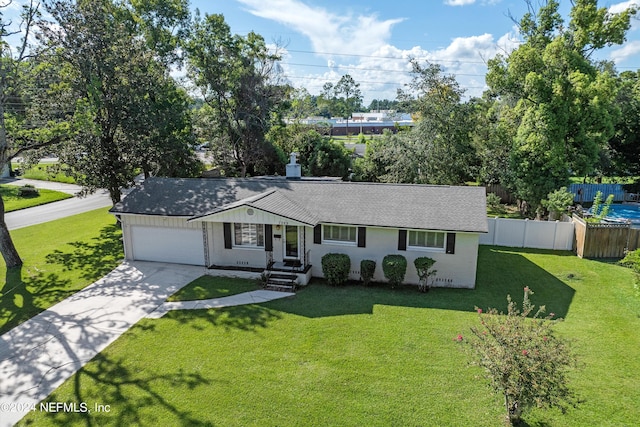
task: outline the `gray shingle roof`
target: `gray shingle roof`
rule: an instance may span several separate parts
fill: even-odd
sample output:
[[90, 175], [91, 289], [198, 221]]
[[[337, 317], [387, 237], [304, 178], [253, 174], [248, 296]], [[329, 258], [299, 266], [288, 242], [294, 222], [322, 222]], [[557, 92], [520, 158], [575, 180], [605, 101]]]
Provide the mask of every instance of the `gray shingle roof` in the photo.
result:
[[330, 223], [453, 231], [488, 232], [485, 191], [483, 187], [364, 183], [251, 178], [245, 179], [185, 179], [151, 178], [135, 189], [110, 211], [114, 213], [198, 217], [241, 205], [248, 205], [309, 224]]

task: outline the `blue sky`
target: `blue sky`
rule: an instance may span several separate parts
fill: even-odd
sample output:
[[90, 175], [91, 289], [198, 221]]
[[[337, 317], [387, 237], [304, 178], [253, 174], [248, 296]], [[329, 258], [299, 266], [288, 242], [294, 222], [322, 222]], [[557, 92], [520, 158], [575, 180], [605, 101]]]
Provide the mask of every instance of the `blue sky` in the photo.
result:
[[[366, 106], [373, 99], [395, 99], [396, 91], [411, 80], [409, 58], [441, 64], [447, 73], [454, 74], [468, 96], [480, 96], [485, 88], [486, 61], [499, 53], [507, 53], [517, 47], [520, 39], [515, 25], [508, 15], [519, 19], [526, 11], [526, 2], [522, 0], [353, 0], [346, 2], [342, 0], [191, 0], [192, 9], [199, 9], [202, 14], [222, 13], [234, 34], [246, 35], [250, 30], [262, 35], [267, 43], [282, 46], [282, 65], [285, 75], [293, 86], [306, 88], [312, 94], [318, 94], [325, 82], [336, 83], [342, 75], [349, 74], [360, 84]], [[597, 53], [596, 59], [614, 60], [619, 71], [640, 69], [640, 20], [634, 20], [626, 43]], [[633, 4], [640, 4], [640, 0], [610, 0], [599, 2], [600, 7], [608, 7], [611, 12], [618, 12]], [[13, 0], [9, 7], [2, 9], [6, 18], [19, 22], [15, 15], [20, 6], [29, 0]], [[570, 9], [571, 0], [560, 0], [562, 12], [566, 18]], [[531, 0], [534, 5], [545, 0]], [[10, 0], [0, 0], [0, 4], [6, 4]]]
[[[243, 35], [251, 31], [261, 34], [268, 44], [278, 42], [284, 47], [282, 64], [286, 75], [294, 86], [306, 87], [311, 94], [317, 94], [325, 82], [337, 82], [342, 75], [349, 74], [361, 85], [366, 105], [374, 98], [394, 99], [396, 91], [410, 80], [408, 58], [413, 57], [443, 65], [446, 72], [454, 74], [469, 96], [479, 96], [485, 88], [486, 61], [500, 52], [508, 52], [518, 46], [519, 36], [510, 15], [519, 18], [527, 11], [524, 0], [391, 0], [375, 1], [352, 0], [348, 2], [331, 0], [192, 0], [192, 6], [203, 13], [222, 13], [234, 33]], [[619, 71], [640, 69], [640, 22], [635, 21], [626, 44], [599, 53], [599, 58], [615, 60]], [[640, 4], [640, 0], [598, 2], [616, 12], [631, 4]], [[566, 17], [570, 7], [570, 0], [561, 0], [562, 10]]]

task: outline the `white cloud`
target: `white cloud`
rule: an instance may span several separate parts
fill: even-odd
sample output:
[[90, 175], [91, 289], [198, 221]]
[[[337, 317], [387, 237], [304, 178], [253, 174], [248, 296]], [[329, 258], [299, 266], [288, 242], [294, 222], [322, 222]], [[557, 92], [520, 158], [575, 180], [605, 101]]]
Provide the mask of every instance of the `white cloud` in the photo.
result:
[[[640, 41], [635, 40], [635, 41], [626, 42], [620, 47], [611, 51], [609, 54], [610, 59], [612, 60], [617, 64], [623, 62], [631, 57], [640, 53]], [[608, 10], [611, 13], [620, 13], [632, 7], [640, 7], [640, 0], [630, 0], [611, 5]], [[630, 31], [634, 31], [640, 29], [640, 19], [636, 16], [631, 18], [631, 27]]]
[[445, 0], [444, 4], [451, 6], [462, 6], [469, 5], [475, 3], [476, 0]]
[[237, 0], [249, 8], [253, 15], [278, 22], [295, 30], [309, 38], [315, 51], [329, 57], [331, 53], [338, 53], [346, 51], [353, 52], [360, 50], [362, 46], [366, 46], [370, 49], [374, 49], [384, 44], [390, 38], [392, 26], [403, 21], [403, 19], [397, 19], [379, 20], [377, 15], [364, 15], [342, 14], [333, 13], [323, 8], [309, 6], [297, 0]]
[[616, 4], [610, 6], [608, 10], [611, 13], [620, 13], [624, 11], [633, 6], [640, 6], [640, 1], [636, 0], [629, 0], [624, 2]]
[[[485, 88], [486, 61], [499, 53], [510, 53], [517, 45], [517, 32], [506, 34], [497, 40], [489, 33], [476, 36], [455, 38], [444, 48], [428, 51], [417, 45], [408, 49], [401, 49], [389, 43], [393, 26], [403, 19], [380, 19], [374, 14], [369, 15], [348, 13], [307, 5], [298, 0], [238, 0], [254, 15], [280, 23], [307, 37], [317, 55], [325, 59], [326, 68], [319, 68], [318, 72], [283, 62], [283, 69], [293, 85], [303, 86], [312, 94], [319, 94], [325, 82], [336, 83], [342, 75], [349, 74], [359, 83], [366, 105], [373, 99], [395, 99], [397, 90], [411, 81], [411, 71], [410, 58], [441, 64], [446, 74], [454, 74], [462, 87], [467, 89], [467, 96], [480, 96]], [[491, 2], [484, 0], [483, 5]]]
[[[463, 6], [470, 5], [476, 3], [476, 0], [445, 0], [443, 4], [450, 6]], [[498, 3], [502, 1], [500, 0], [482, 0], [480, 4], [487, 5], [493, 5]]]
[[610, 54], [610, 58], [617, 64], [626, 60], [635, 55], [640, 54], [640, 41], [636, 40], [627, 43], [620, 48], [613, 50]]

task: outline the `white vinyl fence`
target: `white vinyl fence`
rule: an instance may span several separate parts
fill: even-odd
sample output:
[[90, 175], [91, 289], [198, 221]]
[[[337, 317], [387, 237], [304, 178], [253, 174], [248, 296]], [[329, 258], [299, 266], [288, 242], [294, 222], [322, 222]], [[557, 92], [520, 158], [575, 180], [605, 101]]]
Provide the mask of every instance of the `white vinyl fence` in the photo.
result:
[[572, 250], [574, 239], [574, 226], [573, 222], [523, 220], [498, 218], [488, 218], [489, 232], [485, 234], [480, 235], [479, 243], [482, 245], [492, 245], [512, 247], [563, 250]]

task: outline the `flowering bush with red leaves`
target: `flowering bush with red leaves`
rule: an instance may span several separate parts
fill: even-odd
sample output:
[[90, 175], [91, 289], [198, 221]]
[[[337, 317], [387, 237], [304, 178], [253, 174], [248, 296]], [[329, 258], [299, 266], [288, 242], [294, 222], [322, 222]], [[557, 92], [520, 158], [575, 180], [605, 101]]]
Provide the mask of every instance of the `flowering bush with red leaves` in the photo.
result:
[[558, 407], [563, 410], [573, 402], [572, 394], [568, 387], [566, 375], [568, 370], [576, 365], [576, 361], [568, 346], [567, 342], [554, 334], [554, 326], [563, 319], [553, 319], [553, 314], [544, 317], [545, 306], [540, 306], [536, 312], [529, 298], [534, 293], [526, 286], [521, 312], [515, 302], [507, 295], [508, 311], [506, 315], [492, 308], [485, 312], [476, 307], [481, 324], [471, 328], [472, 336], [464, 340], [461, 334], [454, 340], [467, 345], [474, 356], [475, 364], [484, 368], [493, 388], [504, 396], [509, 423], [519, 424], [523, 410], [533, 406], [545, 408]]

